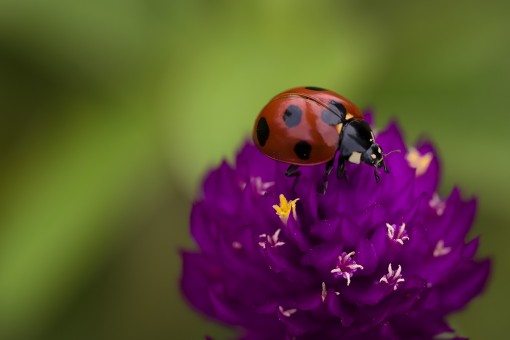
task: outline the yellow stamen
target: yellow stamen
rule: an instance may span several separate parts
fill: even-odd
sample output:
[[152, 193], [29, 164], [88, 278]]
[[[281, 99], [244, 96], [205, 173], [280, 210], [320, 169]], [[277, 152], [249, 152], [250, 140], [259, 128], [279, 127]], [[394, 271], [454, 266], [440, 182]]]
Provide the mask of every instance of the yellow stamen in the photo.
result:
[[327, 296], [327, 292], [325, 282], [322, 282], [322, 291], [321, 296], [322, 302], [324, 302]]
[[406, 156], [408, 162], [411, 167], [416, 169], [416, 177], [420, 176], [426, 172], [432, 160], [433, 156], [432, 152], [428, 152], [422, 156], [416, 148], [411, 148]]
[[296, 208], [296, 203], [299, 199], [299, 198], [289, 201], [288, 201], [282, 193], [279, 197], [280, 201], [280, 205], [273, 205], [274, 210], [275, 208], [276, 213], [280, 218], [284, 224], [287, 224], [288, 218], [291, 212], [292, 211], [294, 219], [297, 219]]

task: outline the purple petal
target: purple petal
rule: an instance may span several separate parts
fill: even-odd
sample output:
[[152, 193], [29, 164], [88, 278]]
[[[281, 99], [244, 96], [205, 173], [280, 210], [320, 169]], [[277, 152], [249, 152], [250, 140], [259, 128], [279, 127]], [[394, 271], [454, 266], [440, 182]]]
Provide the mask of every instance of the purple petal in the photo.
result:
[[180, 285], [184, 295], [190, 303], [192, 305], [206, 315], [215, 315], [213, 304], [208, 293], [210, 284], [220, 279], [223, 275], [221, 267], [208, 262], [204, 256], [198, 253], [182, 252], [181, 253], [183, 264], [183, 268]]
[[379, 260], [375, 249], [372, 243], [368, 240], [362, 240], [359, 244], [357, 248], [356, 255], [356, 261], [358, 264], [363, 266], [363, 270], [356, 272], [356, 276], [368, 276], [372, 274], [375, 270], [377, 266]]
[[311, 226], [310, 233], [313, 236], [318, 240], [325, 242], [336, 242], [345, 244], [346, 247], [353, 248], [357, 245], [363, 235], [362, 235], [360, 226], [348, 216], [340, 215], [330, 220], [324, 220], [316, 223]]
[[454, 274], [456, 275], [450, 279], [447, 285], [441, 289], [441, 304], [445, 310], [451, 311], [459, 309], [475, 296], [479, 294], [486, 285], [491, 268], [490, 261], [484, 259], [484, 261], [472, 263]]
[[234, 213], [238, 205], [238, 201], [240, 197], [241, 189], [241, 184], [238, 180], [234, 170], [224, 161], [217, 170], [213, 170], [206, 178], [203, 185], [203, 195], [205, 200], [216, 209], [227, 214]]
[[[294, 178], [284, 176], [289, 164], [272, 160], [263, 155], [251, 142], [246, 143], [237, 155], [234, 167], [224, 162], [205, 177], [201, 196], [191, 209], [190, 230], [199, 252], [181, 252], [183, 264], [181, 284], [183, 294], [193, 307], [213, 319], [239, 327], [243, 339], [344, 339], [349, 340], [372, 339], [431, 339], [443, 332], [452, 332], [445, 319], [448, 314], [463, 307], [485, 288], [490, 270], [490, 261], [474, 262], [480, 238], [465, 242], [466, 236], [472, 226], [476, 210], [476, 200], [464, 201], [456, 188], [445, 201], [435, 194], [440, 178], [440, 160], [431, 142], [420, 142], [416, 148], [422, 155], [430, 153], [433, 157], [424, 172], [418, 175], [407, 159], [407, 149], [398, 125], [394, 122], [375, 136], [384, 153], [401, 150], [384, 157], [390, 173], [386, 174], [379, 168], [380, 182], [376, 184], [373, 166], [346, 164], [348, 182], [331, 175], [326, 195], [316, 195], [323, 179], [324, 165], [300, 167], [301, 176], [293, 189]], [[281, 193], [289, 200], [298, 198], [296, 219], [292, 213], [286, 221], [276, 215], [273, 205], [278, 204]]]
[[207, 216], [205, 210], [204, 203], [200, 202], [193, 205], [190, 218], [190, 231], [195, 241], [203, 252], [206, 254], [214, 254], [217, 249], [217, 244], [219, 232], [218, 227], [215, 221], [210, 221]]
[[319, 271], [328, 274], [331, 270], [335, 268], [338, 256], [342, 253], [343, 249], [343, 244], [337, 244], [333, 243], [331, 244], [321, 244], [313, 247], [308, 250], [303, 256], [301, 262], [302, 265], [315, 267]]

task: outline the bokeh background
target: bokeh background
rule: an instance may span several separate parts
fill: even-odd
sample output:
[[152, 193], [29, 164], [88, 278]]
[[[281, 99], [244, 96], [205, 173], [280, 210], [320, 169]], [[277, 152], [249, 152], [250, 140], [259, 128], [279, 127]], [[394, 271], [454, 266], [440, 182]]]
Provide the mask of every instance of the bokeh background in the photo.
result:
[[462, 186], [465, 197], [479, 196], [479, 212], [473, 235], [482, 234], [481, 255], [495, 257], [492, 280], [485, 294], [451, 320], [461, 334], [477, 339], [500, 339], [507, 335], [510, 268], [509, 150], [510, 6], [507, 0], [409, 1], [260, 0], [256, 1], [212, 0], [106, 0], [100, 1], [0, 0], [0, 339], [199, 339], [206, 334], [223, 337], [232, 333], [196, 315], [181, 298], [177, 287], [181, 264], [177, 252], [180, 247], [194, 247], [186, 228], [190, 204], [199, 191], [201, 176], [224, 157], [231, 158], [244, 139], [249, 136], [254, 117], [270, 97], [282, 90], [298, 85], [315, 85], [339, 91], [362, 107], [374, 107], [380, 129], [392, 118], [398, 119], [411, 143], [424, 134], [437, 142], [444, 163], [443, 195], [455, 185]]

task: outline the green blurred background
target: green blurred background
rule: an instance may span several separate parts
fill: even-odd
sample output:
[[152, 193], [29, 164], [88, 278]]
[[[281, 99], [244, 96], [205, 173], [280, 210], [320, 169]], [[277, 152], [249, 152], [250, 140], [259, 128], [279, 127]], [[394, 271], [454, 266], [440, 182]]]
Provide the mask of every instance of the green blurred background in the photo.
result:
[[256, 1], [212, 0], [190, 1], [134, 0], [72, 1], [0, 0], [0, 339], [199, 339], [205, 334], [225, 336], [231, 333], [195, 314], [178, 295], [180, 264], [177, 248], [194, 246], [186, 230], [190, 203], [198, 192], [201, 176], [224, 157], [231, 157], [250, 132], [253, 119], [268, 99], [281, 90], [300, 85], [322, 86], [338, 91], [363, 107], [376, 107], [378, 128], [382, 128], [392, 116], [400, 121], [410, 144], [423, 133], [437, 141], [445, 167], [441, 193], [447, 194], [454, 184], [463, 187], [465, 196], [480, 196], [479, 213], [473, 235], [483, 233], [480, 255], [495, 257], [493, 278], [485, 294], [451, 320], [461, 333], [474, 339], [498, 339], [507, 334], [510, 267], [508, 244], [510, 215], [509, 202], [508, 112], [510, 73], [510, 6], [507, 0], [445, 1], [350, 1], [262, 0]]

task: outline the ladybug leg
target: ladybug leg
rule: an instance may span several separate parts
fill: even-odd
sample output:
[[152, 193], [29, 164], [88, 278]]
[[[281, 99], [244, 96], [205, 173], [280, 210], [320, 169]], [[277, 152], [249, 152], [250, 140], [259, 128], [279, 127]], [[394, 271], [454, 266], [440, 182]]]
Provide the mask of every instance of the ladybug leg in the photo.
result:
[[285, 176], [290, 177], [295, 177], [292, 187], [292, 191], [295, 192], [295, 188], [297, 184], [299, 178], [301, 174], [297, 169], [299, 168], [299, 166], [294, 164], [291, 164], [288, 168], [285, 173]]
[[385, 165], [384, 161], [381, 161], [380, 163], [383, 168], [384, 168], [384, 172], [387, 173], [389, 173], [390, 172], [386, 165]]
[[333, 168], [334, 164], [334, 158], [331, 159], [331, 160], [326, 163], [325, 172], [323, 176], [323, 181], [321, 189], [319, 190], [319, 194], [322, 195], [324, 195], [328, 186], [328, 178]]
[[347, 175], [346, 175], [344, 159], [340, 156], [338, 159], [337, 172], [337, 177], [339, 180], [342, 176], [347, 184]]
[[375, 167], [374, 172], [375, 179], [378, 184], [380, 179], [380, 178], [378, 174], [378, 169], [381, 167], [383, 167], [385, 173], [389, 173], [389, 171], [384, 162], [385, 161], [382, 161], [378, 164], [379, 165]]

